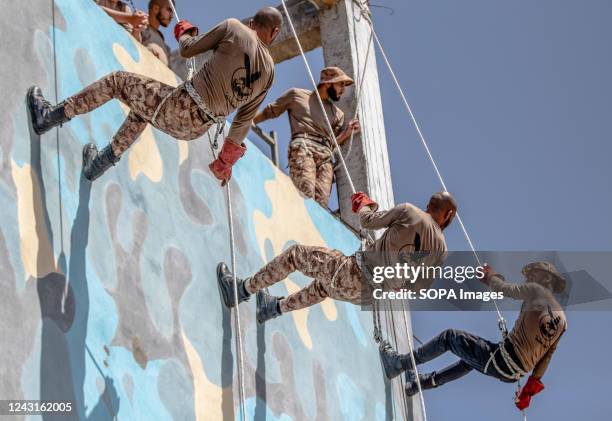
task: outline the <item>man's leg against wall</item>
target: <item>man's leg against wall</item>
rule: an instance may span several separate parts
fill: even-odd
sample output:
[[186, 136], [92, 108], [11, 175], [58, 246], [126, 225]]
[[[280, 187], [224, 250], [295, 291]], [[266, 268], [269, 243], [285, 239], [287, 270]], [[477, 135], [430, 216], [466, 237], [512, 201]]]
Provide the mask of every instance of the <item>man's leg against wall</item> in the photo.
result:
[[90, 181], [93, 181], [100, 177], [103, 173], [118, 162], [121, 156], [129, 146], [136, 141], [139, 136], [146, 127], [148, 123], [134, 111], [130, 111], [127, 117], [113, 138], [110, 144], [105, 147], [102, 151], [98, 151], [96, 145], [92, 143], [85, 146], [83, 152], [83, 171], [84, 177]]
[[130, 111], [126, 119], [113, 138], [111, 144], [113, 152], [117, 158], [120, 156], [131, 146], [144, 130], [148, 123], [133, 111]]
[[[423, 374], [419, 374], [419, 380], [421, 388], [424, 390], [435, 388], [444, 384], [458, 379], [470, 373], [473, 369], [469, 364], [462, 360], [455, 363], [440, 370]], [[412, 376], [406, 383], [405, 390], [410, 397], [418, 392], [418, 386], [413, 371]]]
[[482, 371], [491, 353], [495, 349], [495, 345], [488, 341], [482, 338], [460, 330], [452, 329], [447, 329], [415, 351], [414, 354], [416, 363], [421, 364], [436, 358], [446, 352], [450, 351], [471, 367]]
[[113, 99], [118, 99], [129, 107], [130, 111], [126, 119], [112, 140], [111, 144], [99, 152], [95, 144], [87, 144], [83, 151], [83, 173], [86, 179], [93, 181], [118, 162], [125, 150], [135, 142], [145, 128], [157, 108], [164, 98], [176, 89], [148, 77], [120, 71], [109, 74], [65, 101], [65, 107], [67, 114], [88, 112]]
[[116, 71], [102, 78], [86, 87], [78, 93], [65, 100], [65, 108], [67, 116], [71, 118], [77, 115], [88, 113], [113, 99], [118, 99], [129, 107], [131, 111], [135, 112], [144, 119], [149, 120], [153, 115], [157, 107], [164, 97], [171, 93], [176, 88], [147, 77], [123, 71]]
[[293, 311], [312, 306], [319, 303], [329, 296], [321, 283], [316, 279], [306, 287], [280, 300], [280, 309], [282, 313]]
[[285, 279], [291, 272], [299, 271], [305, 275], [316, 279], [327, 276], [331, 276], [329, 273], [334, 271], [335, 266], [334, 261], [341, 253], [323, 247], [313, 246], [293, 245], [276, 257], [262, 268], [253, 276], [246, 281], [245, 288], [248, 293], [252, 294], [262, 289], [270, 286]]
[[311, 152], [309, 151], [307, 146], [301, 144], [299, 145], [290, 145], [289, 158], [289, 163], [290, 175], [294, 185], [301, 192], [308, 198], [315, 198], [316, 166]]
[[282, 312], [298, 310], [318, 303], [328, 297], [332, 299], [359, 304], [361, 300], [364, 283], [362, 273], [353, 257], [348, 257], [336, 250], [325, 249], [325, 257], [314, 255], [313, 261], [317, 262], [314, 266], [312, 262], [308, 271], [303, 271], [306, 275], [316, 279], [305, 288], [281, 300], [280, 307]]
[[315, 188], [315, 200], [322, 206], [326, 208], [328, 206], [333, 180], [334, 175], [333, 170], [333, 165], [330, 159], [329, 161], [322, 164], [317, 167], [316, 181]]
[[[163, 83], [147, 77], [123, 71], [118, 71], [110, 74], [89, 85], [78, 93], [68, 98], [59, 104], [53, 106], [45, 100], [40, 88], [33, 86], [28, 91], [28, 102], [33, 128], [36, 133], [40, 135], [54, 127], [68, 121], [77, 115], [88, 113], [113, 99], [117, 99], [127, 105], [134, 114], [140, 117], [145, 121], [150, 122], [156, 110], [163, 100], [176, 89]], [[135, 119], [132, 115], [128, 120], [128, 123], [133, 123]], [[189, 126], [184, 121], [182, 126]], [[182, 130], [193, 130], [191, 127]]]

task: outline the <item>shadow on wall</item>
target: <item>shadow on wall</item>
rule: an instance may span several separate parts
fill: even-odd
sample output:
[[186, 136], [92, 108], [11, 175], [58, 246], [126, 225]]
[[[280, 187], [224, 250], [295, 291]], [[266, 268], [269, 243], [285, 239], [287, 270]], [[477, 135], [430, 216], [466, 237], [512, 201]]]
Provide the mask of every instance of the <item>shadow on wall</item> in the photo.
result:
[[[40, 377], [40, 400], [45, 401], [73, 402], [74, 410], [70, 417], [58, 414], [47, 413], [43, 415], [43, 420], [89, 419], [93, 420], [112, 419], [119, 411], [119, 399], [113, 380], [104, 375], [96, 361], [93, 361], [105, 380], [104, 388], [99, 401], [92, 410], [89, 417], [85, 417], [84, 396], [86, 340], [89, 308], [89, 294], [86, 273], [86, 251], [89, 229], [89, 215], [90, 183], [81, 176], [79, 187], [79, 200], [77, 212], [72, 225], [70, 247], [70, 262], [66, 272], [66, 255], [62, 249], [54, 272], [36, 280], [37, 289], [42, 319]], [[36, 135], [30, 126], [30, 158], [32, 175], [40, 189], [32, 189], [33, 196], [32, 203], [43, 208], [35, 210], [36, 219], [33, 223], [37, 232], [47, 231], [52, 244], [53, 238], [48, 211], [46, 207], [46, 191], [42, 175], [40, 148], [40, 136]], [[40, 273], [49, 266], [48, 257], [41, 246], [37, 252], [36, 263]], [[91, 352], [86, 352], [92, 358]]]

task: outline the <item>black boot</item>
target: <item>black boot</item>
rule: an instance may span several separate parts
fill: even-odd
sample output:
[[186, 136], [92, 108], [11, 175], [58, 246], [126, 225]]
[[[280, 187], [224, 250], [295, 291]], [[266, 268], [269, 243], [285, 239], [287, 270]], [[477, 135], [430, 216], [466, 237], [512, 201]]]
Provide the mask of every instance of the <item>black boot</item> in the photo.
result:
[[[432, 389], [438, 386], [435, 379], [435, 372], [427, 373], [428, 374], [419, 375], [419, 379], [422, 390]], [[419, 392], [418, 384], [416, 380], [416, 377], [413, 373], [412, 380], [406, 383], [405, 388], [405, 392], [408, 397], [411, 397]]]
[[256, 316], [258, 323], [262, 324], [269, 320], [277, 317], [281, 315], [280, 304], [280, 300], [285, 297], [275, 297], [269, 294], [262, 290], [257, 292], [256, 298], [257, 304]]
[[[225, 305], [229, 308], [236, 306], [235, 299], [234, 290], [233, 275], [231, 271], [225, 263], [222, 262], [217, 265], [217, 276], [218, 282]], [[248, 293], [245, 288], [245, 281], [237, 278], [236, 281], [236, 285], [238, 289], [238, 302], [240, 303], [249, 300], [251, 294]]]
[[412, 362], [409, 355], [400, 355], [396, 352], [388, 341], [384, 340], [380, 344], [379, 350], [383, 367], [387, 378], [391, 379], [397, 376], [404, 371], [412, 369]]
[[36, 86], [29, 87], [27, 94], [27, 101], [33, 128], [36, 134], [41, 135], [49, 130], [70, 120], [65, 113], [63, 102], [55, 106], [53, 106], [47, 101], [45, 99], [40, 88]]
[[116, 164], [120, 159], [120, 157], [116, 157], [110, 144], [101, 151], [99, 151], [93, 142], [88, 144], [83, 147], [83, 172], [86, 179], [90, 181], [93, 181], [99, 177], [108, 169]]

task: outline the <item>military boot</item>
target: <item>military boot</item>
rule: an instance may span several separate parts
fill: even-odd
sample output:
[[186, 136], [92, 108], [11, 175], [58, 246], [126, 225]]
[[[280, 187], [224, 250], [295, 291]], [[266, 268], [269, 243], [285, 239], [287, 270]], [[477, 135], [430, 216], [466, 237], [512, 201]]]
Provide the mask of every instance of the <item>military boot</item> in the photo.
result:
[[257, 305], [256, 316], [258, 323], [262, 324], [269, 320], [277, 317], [281, 315], [280, 304], [280, 300], [285, 297], [276, 297], [269, 294], [263, 290], [257, 292], [256, 300], [257, 298]]
[[[217, 279], [225, 305], [229, 308], [236, 306], [235, 300], [233, 276], [232, 272], [225, 263], [222, 262], [217, 265]], [[248, 293], [245, 288], [245, 281], [237, 278], [236, 280], [236, 284], [238, 291], [238, 303], [246, 301], [250, 298], [251, 294]]]
[[64, 102], [53, 106], [45, 99], [40, 88], [36, 86], [29, 87], [27, 94], [27, 102], [33, 129], [37, 135], [41, 135], [49, 130], [70, 120], [65, 113], [64, 106]]
[[409, 354], [404, 355], [400, 355], [396, 352], [388, 341], [383, 340], [380, 345], [379, 349], [382, 363], [387, 378], [391, 379], [397, 376], [401, 373], [412, 368], [412, 363]]
[[93, 181], [98, 178], [107, 170], [112, 166], [113, 166], [121, 159], [115, 155], [110, 144], [105, 147], [102, 151], [98, 151], [96, 144], [90, 143], [83, 147], [83, 172], [86, 179], [90, 181]]
[[[419, 375], [419, 378], [421, 389], [424, 390], [432, 389], [438, 386], [435, 379], [435, 372]], [[416, 376], [412, 375], [412, 380], [406, 383], [405, 388], [405, 392], [408, 397], [411, 397], [419, 392], [419, 388], [418, 384], [416, 380]]]

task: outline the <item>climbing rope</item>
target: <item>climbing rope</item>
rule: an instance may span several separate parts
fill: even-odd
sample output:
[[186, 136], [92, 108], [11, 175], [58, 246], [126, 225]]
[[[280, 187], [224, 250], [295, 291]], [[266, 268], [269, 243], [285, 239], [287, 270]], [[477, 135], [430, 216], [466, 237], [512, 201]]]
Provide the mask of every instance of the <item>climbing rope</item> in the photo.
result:
[[[423, 416], [425, 420], [427, 419], [425, 411], [426, 409], [424, 398], [421, 387], [419, 374], [418, 369], [414, 355], [414, 345], [412, 341], [412, 336], [419, 342], [423, 345], [423, 344], [416, 336], [408, 334], [407, 337], [408, 338], [409, 346], [411, 361], [414, 373], [417, 380], [417, 384], [419, 392], [419, 397], [422, 409], [423, 409]], [[405, 307], [407, 303], [403, 302], [402, 317], [403, 317], [404, 327], [408, 333], [409, 331], [409, 327]]]
[[[243, 357], [242, 332], [240, 318], [239, 307], [237, 304], [234, 308], [235, 313], [234, 322], [234, 326], [236, 333], [236, 343], [238, 370], [239, 394], [241, 409], [241, 417], [243, 421], [246, 421], [245, 389], [244, 385], [243, 366]], [[232, 273], [232, 279], [234, 290], [234, 302], [239, 303], [236, 273], [235, 243], [232, 204], [231, 197], [230, 182], [226, 183], [226, 199], [229, 230], [230, 244], [230, 254]], [[224, 129], [224, 122], [218, 122], [215, 129], [215, 136], [213, 140], [210, 135], [210, 129], [207, 133], [213, 159], [217, 159], [216, 151], [218, 147], [218, 138]]]
[[[395, 326], [394, 310], [392, 309], [392, 305], [389, 300], [385, 300], [386, 314], [385, 320], [387, 325], [387, 330], [390, 341], [389, 341], [396, 350], [398, 349], [398, 345], [397, 334]], [[408, 398], [405, 392], [405, 379], [403, 375], [399, 375], [396, 382], [399, 386], [399, 393], [400, 399], [402, 403], [402, 409], [404, 413], [404, 419], [409, 421], [411, 417], [408, 416]]]
[[[187, 61], [187, 67], [188, 71], [186, 79], [188, 81], [192, 79], [195, 72], [196, 68], [195, 56], [190, 58]], [[172, 9], [175, 18], [177, 22], [177, 23], [181, 21], [176, 10], [174, 3], [174, 1], [170, 1], [167, 3], [169, 3]]]
[[[241, 406], [241, 413], [243, 421], [247, 420], [246, 418], [245, 391], [243, 373], [243, 356], [242, 335], [239, 311], [239, 306], [235, 305], [235, 312], [236, 346], [239, 357], [238, 362], [239, 395]], [[234, 290], [234, 302], [239, 303], [236, 273], [236, 267], [235, 244], [232, 205], [230, 184], [228, 180], [226, 185], [227, 207], [228, 221], [229, 225], [230, 247], [232, 271], [232, 279]]]
[[[374, 28], [372, 20], [368, 18], [367, 20], [379, 50], [391, 75], [395, 85], [400, 95], [405, 107], [411, 119], [423, 146], [438, 178], [444, 190], [444, 191], [449, 192], [436, 162], [431, 152], [427, 142], [411, 108], [404, 94], [403, 90], [386, 54], [381, 42]], [[483, 266], [467, 230], [458, 212], [457, 211], [456, 216], [461, 229], [476, 260], [479, 266]], [[497, 323], [503, 339], [506, 339], [508, 332], [506, 320], [502, 315], [496, 299], [493, 299], [493, 301], [497, 315]], [[364, 4], [354, 0], [354, 3], [358, 4], [361, 8], [363, 16], [366, 16]], [[524, 410], [521, 411], [523, 421], [528, 421]], [[520, 379], [517, 383], [519, 391], [521, 387]]]
[[[314, 77], [298, 36], [288, 10], [285, 0], [281, 0], [282, 5], [293, 35], [307, 70], [308, 74], [313, 85], [315, 93], [327, 125], [328, 127], [330, 136], [333, 142], [334, 150], [339, 150], [339, 146], [332, 125], [326, 112], [324, 104], [318, 91]], [[347, 177], [350, 187], [352, 193], [357, 193], [344, 158], [341, 153], [338, 155]]]
[[[246, 421], [245, 391], [243, 369], [243, 358], [242, 332], [240, 318], [239, 305], [234, 306], [234, 326], [236, 333], [236, 344], [238, 372], [239, 394], [242, 421]], [[232, 279], [234, 290], [234, 301], [238, 304], [238, 290], [236, 272], [235, 241], [230, 183], [226, 183], [226, 196], [230, 243], [230, 252], [232, 272]], [[224, 128], [224, 121], [218, 121], [215, 133], [215, 139], [211, 140], [209, 131], [207, 133], [213, 158], [217, 160], [216, 151], [218, 147], [218, 138]], [[188, 70], [187, 81], [191, 80], [195, 71], [195, 56], [188, 60], [187, 64]], [[173, 1], [168, 2], [178, 23], [180, 20]]]
[[[55, 13], [56, 9], [55, 0], [52, 0], [52, 43], [53, 65], [54, 93], [56, 105], [59, 101], [59, 90], [57, 64], [56, 22], [56, 17]], [[58, 261], [58, 265], [62, 271], [67, 274], [66, 268], [60, 266], [65, 263], [64, 237], [63, 204], [62, 188], [58, 188], [59, 225], [60, 237], [60, 253]], [[60, 138], [59, 133], [61, 125], [55, 127], [56, 153], [56, 158], [58, 186], [62, 186], [61, 156], [60, 149]], [[70, 276], [65, 276], [64, 288], [62, 294], [60, 305], [61, 314], [65, 314], [65, 305], [69, 290]]]
[[[362, 72], [358, 73], [359, 83], [357, 93], [355, 99], [355, 103], [356, 111], [355, 109], [354, 119], [358, 119], [359, 116], [361, 95], [363, 91], [363, 86], [365, 78], [365, 73], [367, 69], [368, 62], [373, 41], [373, 32], [370, 32], [370, 38], [369, 36], [368, 46]], [[355, 132], [352, 128], [350, 137], [348, 142], [346, 155], [344, 157], [345, 160], [351, 155], [353, 142]], [[339, 149], [338, 153], [342, 153]]]
[[[296, 31], [286, 4], [285, 0], [281, 0], [281, 3], [288, 21], [290, 28], [299, 50], [315, 92], [318, 101], [326, 122], [331, 138], [333, 142], [334, 150], [340, 151], [340, 150], [333, 128], [325, 110], [324, 104], [321, 98], [312, 72]], [[342, 153], [338, 153], [339, 160], [346, 174], [351, 191], [354, 194], [356, 190]], [[422, 397], [422, 390], [418, 373], [416, 379], [419, 391]], [[426, 421], [426, 412], [424, 403], [424, 399], [421, 397], [421, 401], [425, 421]], [[410, 347], [409, 351], [413, 359], [412, 340], [409, 338], [408, 342]], [[401, 392], [404, 402], [404, 411], [407, 411], [407, 404], [405, 401], [405, 394]], [[372, 33], [375, 36], [372, 25], [371, 27]], [[406, 419], [408, 418], [406, 412], [405, 414]]]
[[[444, 191], [448, 192], [447, 186], [436, 162], [431, 152], [427, 142], [411, 108], [405, 96], [401, 86], [385, 52], [371, 21], [370, 26], [376, 42], [383, 58], [390, 73], [407, 111], [412, 121], [423, 146], [432, 165], [439, 181]], [[477, 253], [470, 236], [458, 211], [456, 213], [456, 218], [472, 252], [479, 266], [483, 265]], [[498, 318], [498, 326], [504, 338], [507, 336], [507, 327], [506, 322], [501, 313], [496, 299], [493, 299]]]

